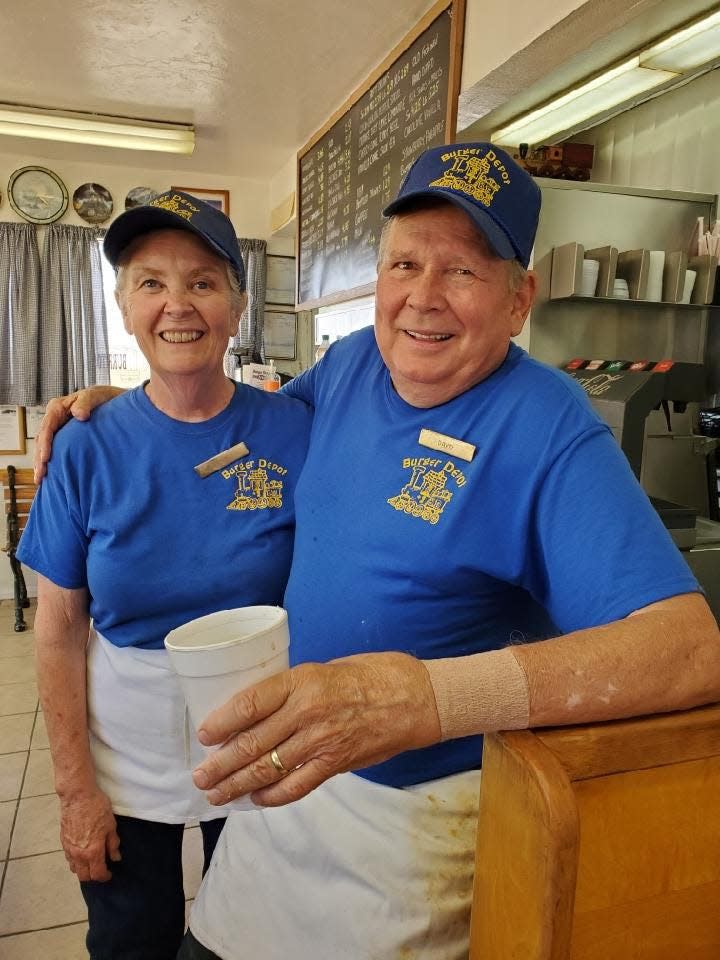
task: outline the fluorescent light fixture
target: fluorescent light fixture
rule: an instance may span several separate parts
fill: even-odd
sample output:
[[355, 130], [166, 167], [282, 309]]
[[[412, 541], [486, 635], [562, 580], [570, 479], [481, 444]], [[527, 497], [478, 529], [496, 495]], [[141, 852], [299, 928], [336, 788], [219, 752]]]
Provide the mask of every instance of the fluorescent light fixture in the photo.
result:
[[694, 69], [720, 56], [720, 10], [680, 30], [663, 40], [640, 52], [640, 64], [655, 69], [665, 69], [681, 71]]
[[523, 142], [534, 144], [541, 143], [558, 131], [565, 130], [639, 94], [673, 79], [678, 74], [668, 71], [642, 68], [639, 64], [639, 56], [634, 56], [600, 75], [491, 134], [493, 142], [517, 144]]
[[698, 69], [709, 62], [720, 58], [720, 11], [716, 11], [676, 31], [662, 40], [640, 51], [622, 63], [492, 133], [493, 142], [510, 144], [547, 142], [554, 134], [575, 130], [586, 122], [636, 98], [643, 93]]
[[136, 150], [156, 151], [188, 155], [193, 153], [195, 138], [193, 128], [188, 125], [159, 122], [150, 122], [78, 113], [67, 113], [51, 110], [43, 111], [30, 108], [0, 104], [0, 135], [32, 138]]

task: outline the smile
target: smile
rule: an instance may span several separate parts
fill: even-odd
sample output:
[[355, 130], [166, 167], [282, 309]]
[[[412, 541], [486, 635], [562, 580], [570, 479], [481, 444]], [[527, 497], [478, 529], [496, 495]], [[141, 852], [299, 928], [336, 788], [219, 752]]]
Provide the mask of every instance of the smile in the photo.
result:
[[162, 331], [159, 335], [165, 342], [174, 343], [184, 343], [199, 340], [204, 334], [200, 331]]
[[417, 331], [405, 330], [404, 332], [409, 336], [416, 340], [431, 342], [440, 342], [449, 340], [453, 336], [450, 334], [424, 334]]

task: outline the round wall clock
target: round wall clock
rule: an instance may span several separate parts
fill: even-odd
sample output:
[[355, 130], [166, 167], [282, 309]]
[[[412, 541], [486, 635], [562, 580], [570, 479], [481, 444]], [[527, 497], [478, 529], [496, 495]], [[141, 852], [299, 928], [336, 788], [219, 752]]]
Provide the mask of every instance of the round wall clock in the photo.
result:
[[60, 178], [50, 170], [39, 166], [27, 166], [17, 170], [12, 174], [8, 183], [8, 198], [13, 209], [22, 217], [30, 222], [40, 224], [53, 222], [58, 219], [65, 213], [69, 201], [67, 188]]

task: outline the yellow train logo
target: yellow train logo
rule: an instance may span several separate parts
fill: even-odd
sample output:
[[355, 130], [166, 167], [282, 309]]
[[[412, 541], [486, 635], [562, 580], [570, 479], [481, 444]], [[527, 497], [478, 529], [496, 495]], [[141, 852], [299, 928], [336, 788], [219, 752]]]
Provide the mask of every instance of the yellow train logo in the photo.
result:
[[249, 470], [238, 469], [234, 471], [238, 484], [233, 501], [227, 505], [227, 510], [239, 510], [278, 509], [282, 507], [283, 482], [279, 480], [268, 480], [268, 471], [262, 467]]
[[386, 501], [397, 510], [426, 521], [432, 524], [437, 524], [445, 507], [453, 497], [453, 493], [446, 489], [448, 475], [445, 471], [430, 470], [424, 465], [412, 466], [412, 474], [410, 479], [403, 487], [400, 493]]

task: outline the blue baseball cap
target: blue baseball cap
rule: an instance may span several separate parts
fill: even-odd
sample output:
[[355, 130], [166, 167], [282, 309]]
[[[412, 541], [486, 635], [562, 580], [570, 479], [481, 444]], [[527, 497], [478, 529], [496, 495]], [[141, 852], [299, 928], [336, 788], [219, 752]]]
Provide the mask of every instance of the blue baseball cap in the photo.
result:
[[524, 267], [528, 266], [537, 228], [542, 194], [531, 176], [503, 150], [486, 141], [443, 145], [426, 150], [415, 160], [403, 179], [397, 197], [382, 211], [386, 218], [400, 212], [419, 198], [443, 198], [463, 210], [485, 237], [493, 250], [501, 259], [518, 259]]
[[171, 191], [157, 196], [150, 203], [129, 209], [113, 221], [106, 234], [103, 244], [104, 254], [115, 269], [124, 250], [135, 237], [155, 230], [170, 229], [183, 229], [194, 233], [207, 243], [213, 251], [229, 263], [237, 275], [241, 290], [246, 287], [245, 270], [239, 245], [232, 222], [222, 211], [182, 191]]

